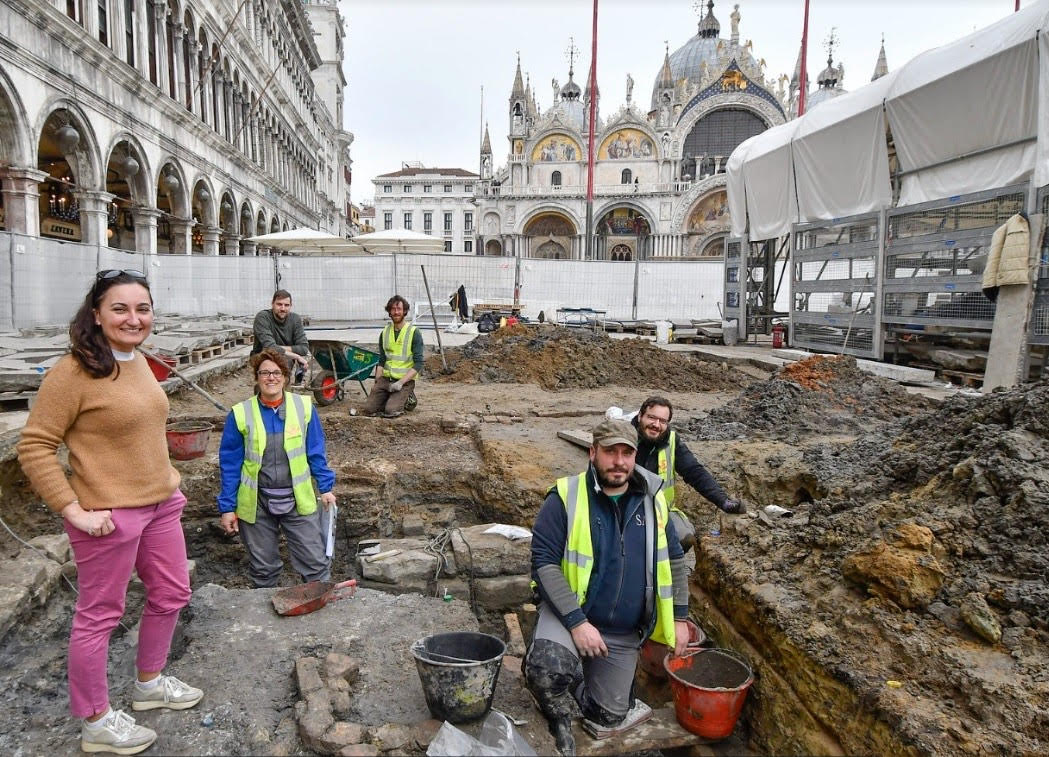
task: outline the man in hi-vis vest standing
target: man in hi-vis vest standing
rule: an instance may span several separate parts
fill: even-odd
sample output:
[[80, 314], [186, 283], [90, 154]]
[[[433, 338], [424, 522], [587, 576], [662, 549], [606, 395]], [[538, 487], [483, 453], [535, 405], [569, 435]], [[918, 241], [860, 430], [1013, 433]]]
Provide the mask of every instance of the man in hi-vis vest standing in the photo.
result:
[[384, 327], [379, 340], [379, 362], [375, 369], [375, 381], [362, 412], [366, 415], [382, 415], [388, 418], [396, 417], [415, 405], [406, 406], [410, 399], [414, 404], [415, 377], [423, 370], [424, 346], [420, 330], [406, 319], [410, 306], [406, 299], [399, 295], [395, 295], [388, 300], [385, 309], [392, 321]]
[[624, 732], [652, 716], [650, 708], [631, 694], [640, 645], [648, 637], [683, 654], [688, 641], [688, 595], [685, 559], [662, 492], [663, 479], [634, 464], [638, 440], [636, 430], [627, 420], [605, 420], [594, 429], [588, 471], [560, 479], [549, 491], [534, 524], [531, 557], [532, 577], [541, 599], [537, 625], [522, 667], [527, 685], [548, 722], [561, 754], [575, 754], [572, 720], [577, 706], [584, 718], [582, 727], [595, 739]]

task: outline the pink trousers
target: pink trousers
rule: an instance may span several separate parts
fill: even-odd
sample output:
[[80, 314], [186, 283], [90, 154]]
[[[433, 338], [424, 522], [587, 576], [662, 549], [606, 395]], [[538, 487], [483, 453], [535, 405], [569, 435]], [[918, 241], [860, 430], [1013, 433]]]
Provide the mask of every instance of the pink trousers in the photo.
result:
[[179, 611], [189, 602], [190, 592], [186, 547], [180, 519], [187, 498], [177, 488], [171, 497], [156, 505], [111, 510], [115, 531], [103, 537], [92, 536], [65, 523], [77, 567], [79, 590], [68, 650], [68, 675], [72, 716], [83, 718], [105, 711], [109, 707], [108, 676], [108, 647], [111, 634], [123, 615], [127, 589], [133, 570], [137, 571], [146, 591], [146, 601], [141, 620], [137, 653], [137, 670], [150, 672], [162, 670], [165, 666]]

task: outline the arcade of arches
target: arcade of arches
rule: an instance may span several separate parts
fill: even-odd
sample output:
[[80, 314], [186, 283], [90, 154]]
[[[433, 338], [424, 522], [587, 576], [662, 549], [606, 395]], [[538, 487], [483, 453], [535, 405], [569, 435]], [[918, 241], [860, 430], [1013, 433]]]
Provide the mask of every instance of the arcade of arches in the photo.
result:
[[566, 259], [571, 257], [572, 241], [577, 232], [574, 222], [559, 212], [544, 212], [529, 220], [524, 228], [528, 257], [554, 259]]

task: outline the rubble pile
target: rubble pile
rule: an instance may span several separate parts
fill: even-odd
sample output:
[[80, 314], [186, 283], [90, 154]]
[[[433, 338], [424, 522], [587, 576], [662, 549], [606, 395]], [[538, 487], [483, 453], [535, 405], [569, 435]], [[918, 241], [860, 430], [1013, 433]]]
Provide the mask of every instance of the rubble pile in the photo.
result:
[[921, 411], [928, 407], [928, 400], [907, 393], [898, 383], [865, 372], [858, 368], [855, 358], [848, 356], [837, 357], [815, 356], [786, 366], [770, 379], [748, 385], [735, 400], [688, 424], [683, 430], [690, 436], [703, 440], [721, 440], [759, 436], [796, 443], [807, 435], [856, 434]]
[[536, 327], [520, 325], [505, 327], [489, 334], [483, 334], [464, 347], [447, 350], [446, 356], [451, 373], [443, 376], [440, 356], [431, 356], [426, 363], [426, 379], [437, 382], [494, 383], [527, 383], [539, 385], [548, 390], [643, 385], [670, 391], [733, 391], [752, 381], [745, 375], [717, 364], [704, 362], [684, 354], [665, 351], [642, 339], [613, 339], [603, 332], [564, 328], [548, 324]]

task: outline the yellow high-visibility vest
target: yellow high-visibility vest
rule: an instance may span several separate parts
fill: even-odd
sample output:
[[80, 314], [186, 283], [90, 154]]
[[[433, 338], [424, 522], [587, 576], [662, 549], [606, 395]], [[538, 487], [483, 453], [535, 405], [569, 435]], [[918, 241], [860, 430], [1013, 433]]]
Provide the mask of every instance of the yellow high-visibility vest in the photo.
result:
[[413, 366], [412, 344], [416, 330], [415, 324], [408, 324], [402, 327], [399, 334], [395, 334], [393, 323], [385, 325], [382, 336], [382, 344], [386, 359], [382, 376], [391, 381], [396, 381], [404, 377]]
[[[267, 442], [267, 434], [262, 417], [258, 397], [255, 396], [234, 406], [232, 410], [238, 429], [244, 437], [244, 458], [237, 495], [236, 514], [238, 518], [250, 524], [256, 521], [258, 497], [258, 479]], [[286, 413], [283, 443], [289, 462], [297, 514], [308, 515], [316, 511], [316, 496], [313, 485], [306, 452], [306, 430], [312, 415], [312, 399], [302, 395], [285, 392], [284, 399]]]
[[[581, 606], [585, 603], [587, 590], [594, 564], [593, 544], [590, 527], [589, 502], [585, 472], [578, 475], [557, 479], [556, 488], [566, 509], [568, 536], [561, 566], [563, 574]], [[675, 646], [675, 635], [673, 604], [673, 582], [666, 533], [669, 509], [660, 491], [653, 497], [645, 496], [646, 522], [651, 524], [654, 513], [656, 525], [654, 556], [650, 539], [647, 556], [648, 586], [654, 585], [655, 591], [656, 624], [649, 638], [672, 648]], [[655, 581], [652, 580], [653, 561], [655, 566]]]
[[669, 508], [674, 510], [674, 503], [676, 496], [675, 484], [676, 480], [675, 469], [676, 431], [670, 430], [668, 437], [667, 444], [660, 450], [657, 457], [658, 465], [657, 473], [664, 481], [662, 492]]

